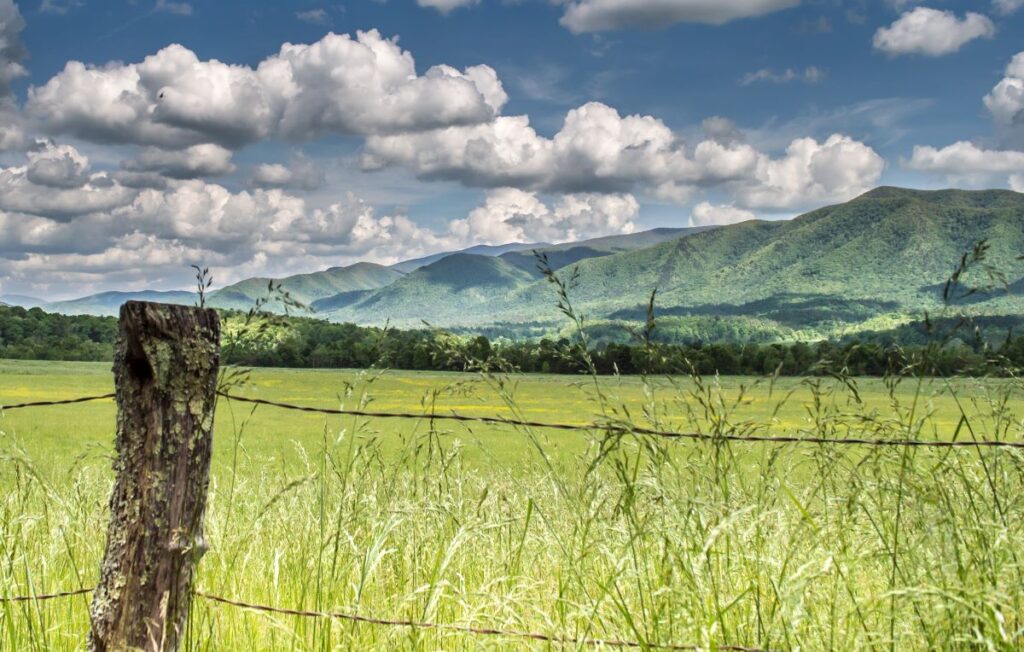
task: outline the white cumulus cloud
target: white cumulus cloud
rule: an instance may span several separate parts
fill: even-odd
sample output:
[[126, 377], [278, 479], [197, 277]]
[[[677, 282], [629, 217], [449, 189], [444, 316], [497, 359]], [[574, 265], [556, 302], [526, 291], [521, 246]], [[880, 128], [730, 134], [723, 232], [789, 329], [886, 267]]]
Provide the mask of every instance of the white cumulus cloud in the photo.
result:
[[97, 142], [141, 144], [175, 150], [209, 142], [232, 148], [270, 137], [304, 139], [326, 134], [369, 134], [485, 123], [497, 116], [507, 97], [494, 70], [487, 66], [473, 66], [461, 71], [440, 64], [418, 76], [412, 55], [374, 30], [352, 36], [331, 34], [312, 44], [288, 44], [253, 68], [200, 58], [182, 45], [171, 45], [135, 64], [112, 63], [95, 68], [73, 60], [47, 83], [29, 90], [27, 112], [52, 133], [66, 133]]
[[719, 25], [738, 19], [758, 16], [797, 6], [801, 0], [570, 0], [560, 23], [574, 33], [597, 32], [615, 30], [633, 27], [646, 28], [661, 28], [677, 23], [701, 23]]
[[688, 145], [659, 120], [650, 116], [621, 116], [613, 108], [594, 102], [569, 111], [561, 129], [550, 139], [536, 133], [526, 116], [501, 117], [492, 123], [465, 128], [456, 127], [420, 133], [374, 136], [367, 140], [362, 164], [368, 169], [398, 166], [409, 168], [425, 179], [442, 178], [477, 187], [515, 187], [521, 190], [578, 193], [623, 193], [648, 190], [664, 198], [685, 201], [695, 189], [722, 185], [748, 207], [778, 209], [808, 206], [822, 200], [845, 200], [874, 185], [884, 169], [884, 160], [868, 146], [843, 135], [833, 135], [823, 143], [807, 137], [793, 141], [782, 158], [774, 158], [737, 138], [714, 138]]
[[123, 168], [130, 171], [143, 172], [154, 172], [173, 179], [188, 179], [211, 176], [219, 176], [232, 172], [235, 168], [231, 161], [232, 151], [218, 145], [207, 143], [189, 147], [181, 150], [165, 150], [154, 147], [145, 147], [136, 159], [123, 162]]
[[1007, 67], [1003, 79], [987, 94], [983, 100], [995, 123], [998, 132], [1007, 140], [1020, 143], [1024, 138], [1024, 51], [1015, 55]]
[[[639, 207], [633, 196], [609, 194], [567, 194], [543, 200], [533, 193], [501, 188], [490, 192], [482, 206], [436, 230], [427, 229], [401, 213], [384, 214], [351, 192], [334, 201], [314, 204], [281, 188], [234, 190], [199, 179], [165, 179], [162, 185], [132, 187], [122, 183], [122, 176], [90, 171], [88, 159], [71, 146], [42, 143], [26, 154], [26, 165], [0, 168], [0, 277], [21, 287], [65, 294], [80, 294], [120, 284], [131, 287], [180, 285], [190, 263], [211, 266], [220, 285], [252, 275], [279, 275], [365, 260], [387, 263], [484, 242], [502, 243], [513, 240], [562, 241], [634, 230]], [[274, 179], [282, 185], [295, 182], [284, 173]], [[301, 154], [291, 162], [302, 165]]]
[[89, 159], [69, 145], [57, 145], [46, 141], [37, 144], [36, 148], [27, 153], [28, 164], [26, 170], [26, 179], [35, 185], [55, 188], [78, 188], [89, 182]]
[[872, 148], [847, 136], [835, 134], [821, 143], [811, 138], [796, 139], [787, 148], [783, 157], [775, 159], [765, 156], [761, 157], [751, 178], [740, 183], [734, 193], [740, 203], [746, 207], [770, 210], [782, 210], [850, 199], [870, 189], [876, 185], [885, 167], [885, 161]]
[[989, 18], [976, 12], [967, 12], [963, 18], [959, 18], [951, 11], [934, 9], [926, 7], [917, 7], [900, 16], [891, 26], [881, 28], [875, 33], [873, 43], [875, 48], [890, 55], [919, 54], [935, 57], [950, 54], [957, 51], [967, 43], [978, 38], [991, 38], [995, 33], [995, 26]]
[[981, 148], [971, 142], [960, 141], [940, 149], [929, 146], [916, 146], [908, 165], [911, 169], [938, 174], [953, 183], [973, 185], [985, 185], [997, 178], [1012, 185], [1012, 177], [1024, 171], [1024, 152], [1009, 150], [993, 150]]
[[705, 201], [695, 205], [691, 213], [690, 220], [690, 226], [703, 226], [732, 224], [756, 219], [756, 215], [752, 212], [732, 205], [715, 205]]
[[556, 242], [571, 241], [618, 233], [632, 233], [636, 227], [635, 221], [639, 212], [639, 205], [632, 195], [565, 194], [553, 205], [547, 204], [534, 193], [512, 188], [499, 188], [488, 192], [484, 204], [471, 211], [466, 218], [453, 221], [450, 226], [451, 233], [458, 241], [468, 244], [472, 243], [501, 244], [512, 242]]

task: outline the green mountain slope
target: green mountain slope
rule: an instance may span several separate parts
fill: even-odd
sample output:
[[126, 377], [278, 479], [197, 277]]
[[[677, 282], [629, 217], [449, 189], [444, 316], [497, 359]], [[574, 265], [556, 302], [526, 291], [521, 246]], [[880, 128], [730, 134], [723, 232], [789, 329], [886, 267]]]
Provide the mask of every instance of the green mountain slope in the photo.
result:
[[[275, 283], [280, 282], [283, 290], [289, 292], [293, 298], [307, 305], [321, 299], [342, 293], [376, 289], [390, 284], [404, 275], [399, 271], [372, 263], [357, 263], [350, 266], [332, 268], [319, 272], [296, 275], [274, 280]], [[269, 278], [250, 278], [211, 293], [208, 304], [215, 307], [246, 310], [253, 306], [257, 299], [268, 296]]]
[[[989, 262], [1011, 273], [1012, 282], [1023, 273], [1016, 259], [1024, 250], [1024, 195], [1008, 191], [918, 191], [881, 187], [847, 203], [816, 210], [789, 221], [753, 221], [684, 235], [646, 248], [579, 260], [579, 282], [572, 292], [575, 303], [593, 320], [632, 320], [642, 316], [640, 309], [651, 289], [658, 288], [658, 311], [682, 329], [687, 319], [756, 319], [774, 325], [795, 337], [814, 337], [904, 321], [939, 304], [934, 287], [948, 278], [961, 254], [983, 239], [990, 241]], [[395, 302], [389, 288], [369, 293], [328, 317], [375, 324], [387, 319], [399, 325], [426, 319], [441, 325], [473, 327], [501, 323], [557, 322], [559, 317], [549, 284], [523, 268], [524, 275], [494, 288], [474, 281], [480, 270], [459, 267], [466, 259], [453, 258], [445, 270], [459, 281], [458, 295], [477, 297], [472, 301], [450, 301], [447, 286], [428, 276], [417, 281], [417, 290]], [[978, 303], [978, 310], [987, 314], [1024, 309], [1019, 297], [1001, 295]]]
[[395, 314], [404, 323], [418, 324], [422, 320], [432, 321], [436, 315], [447, 319], [451, 315], [476, 312], [483, 306], [498, 303], [512, 291], [532, 283], [538, 276], [512, 265], [497, 257], [468, 254], [454, 254], [417, 269], [391, 284], [376, 291], [359, 295], [349, 295], [315, 303], [313, 307], [334, 321], [372, 321], [380, 324]]

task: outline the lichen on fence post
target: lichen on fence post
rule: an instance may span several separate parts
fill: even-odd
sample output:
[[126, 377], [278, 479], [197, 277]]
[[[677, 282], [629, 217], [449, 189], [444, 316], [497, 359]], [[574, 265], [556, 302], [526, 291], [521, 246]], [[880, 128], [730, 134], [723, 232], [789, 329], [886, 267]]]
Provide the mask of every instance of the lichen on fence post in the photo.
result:
[[110, 501], [110, 519], [100, 579], [92, 602], [89, 649], [99, 652], [130, 649], [178, 651], [185, 633], [196, 567], [207, 546], [203, 534], [219, 361], [220, 323], [216, 312], [209, 309], [131, 301], [122, 306], [114, 369], [118, 410], [115, 469], [116, 479]]

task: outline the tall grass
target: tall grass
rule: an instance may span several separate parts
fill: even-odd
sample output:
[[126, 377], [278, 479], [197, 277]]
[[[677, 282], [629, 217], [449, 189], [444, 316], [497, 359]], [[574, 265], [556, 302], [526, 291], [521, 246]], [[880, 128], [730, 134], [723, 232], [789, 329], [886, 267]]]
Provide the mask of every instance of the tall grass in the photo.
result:
[[[476, 446], [472, 429], [444, 430], [431, 421], [428, 395], [422, 423], [411, 424], [399, 453], [384, 454], [373, 423], [355, 419], [325, 429], [319, 447], [293, 450], [302, 471], [262, 467], [245, 452], [245, 422], [261, 413], [239, 413], [235, 459], [221, 460], [211, 491], [207, 527], [212, 549], [200, 566], [200, 588], [218, 595], [266, 604], [598, 638], [629, 638], [648, 643], [743, 644], [772, 649], [1017, 649], [1022, 643], [1023, 466], [1020, 451], [818, 447], [715, 442], [664, 443], [642, 438], [591, 433], [587, 451], [575, 457], [551, 455], [556, 432], [507, 429], [506, 435], [535, 448], [534, 462], [508, 469], [500, 460], [470, 468], [461, 462], [466, 448]], [[98, 569], [111, 479], [106, 460], [88, 460], [55, 479], [43, 477], [7, 436], [0, 498], [0, 596], [40, 592], [93, 584]], [[771, 402], [799, 401], [808, 412], [801, 434], [895, 438], [1010, 437], [1020, 430], [1020, 417], [1006, 412], [1010, 396], [1021, 391], [1016, 382], [979, 382], [955, 432], [939, 432], [932, 418], [932, 391], [950, 395], [942, 382], [911, 392], [892, 384], [889, 407], [862, 411], [850, 379], [813, 380]], [[518, 649], [545, 644], [255, 613], [196, 600], [188, 649]], [[768, 396], [769, 385], [726, 393], [714, 379], [690, 378], [651, 399], [639, 421], [652, 424], [662, 414], [685, 414], [687, 428], [710, 433], [771, 430], [771, 419], [735, 421], [731, 406]], [[70, 651], [81, 647], [87, 622], [87, 597], [0, 605], [0, 648]], [[372, 376], [351, 389], [341, 399], [350, 407], [372, 396]], [[514, 406], [517, 378], [484, 374], [478, 382], [497, 383]], [[594, 411], [624, 419], [630, 407], [611, 404]]]

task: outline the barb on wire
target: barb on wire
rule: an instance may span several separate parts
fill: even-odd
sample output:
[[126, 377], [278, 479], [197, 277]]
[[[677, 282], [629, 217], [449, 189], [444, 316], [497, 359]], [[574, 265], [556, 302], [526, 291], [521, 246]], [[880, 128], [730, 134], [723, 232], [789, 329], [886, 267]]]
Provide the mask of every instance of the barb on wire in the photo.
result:
[[[644, 643], [628, 640], [604, 639], [595, 639], [547, 634], [536, 632], [479, 627], [407, 620], [396, 620], [376, 618], [347, 613], [288, 609], [233, 600], [196, 590], [195, 595], [216, 603], [262, 612], [301, 617], [335, 619], [374, 625], [459, 632], [473, 635], [496, 636], [531, 639], [539, 641], [573, 645], [675, 650], [700, 650], [700, 646], [692, 645]], [[715, 649], [737, 652], [765, 652], [757, 648], [731, 645], [720, 645]]]
[[82, 397], [52, 401], [39, 401], [8, 405], [0, 404], [0, 411], [34, 407], [53, 406], [74, 404], [116, 398], [116, 393], [110, 393], [108, 394]]
[[78, 589], [48, 594], [34, 595], [14, 596], [8, 597], [0, 596], [0, 603], [38, 602], [77, 596], [91, 593], [95, 589], [91, 588], [82, 588]]
[[1024, 441], [976, 440], [929, 440], [850, 438], [717, 434], [663, 431], [624, 425], [595, 423], [587, 425], [541, 422], [495, 417], [468, 416], [454, 413], [448, 414], [436, 414], [394, 413], [310, 407], [262, 399], [243, 397], [225, 392], [219, 392], [220, 396], [231, 400], [291, 410], [331, 415], [359, 416], [373, 418], [422, 419], [426, 417], [433, 419], [576, 431], [586, 431], [601, 430], [613, 433], [652, 436], [673, 439], [744, 442], [878, 446], [932, 447], [949, 448], [967, 447], [976, 448], [983, 447], [1024, 449]]

